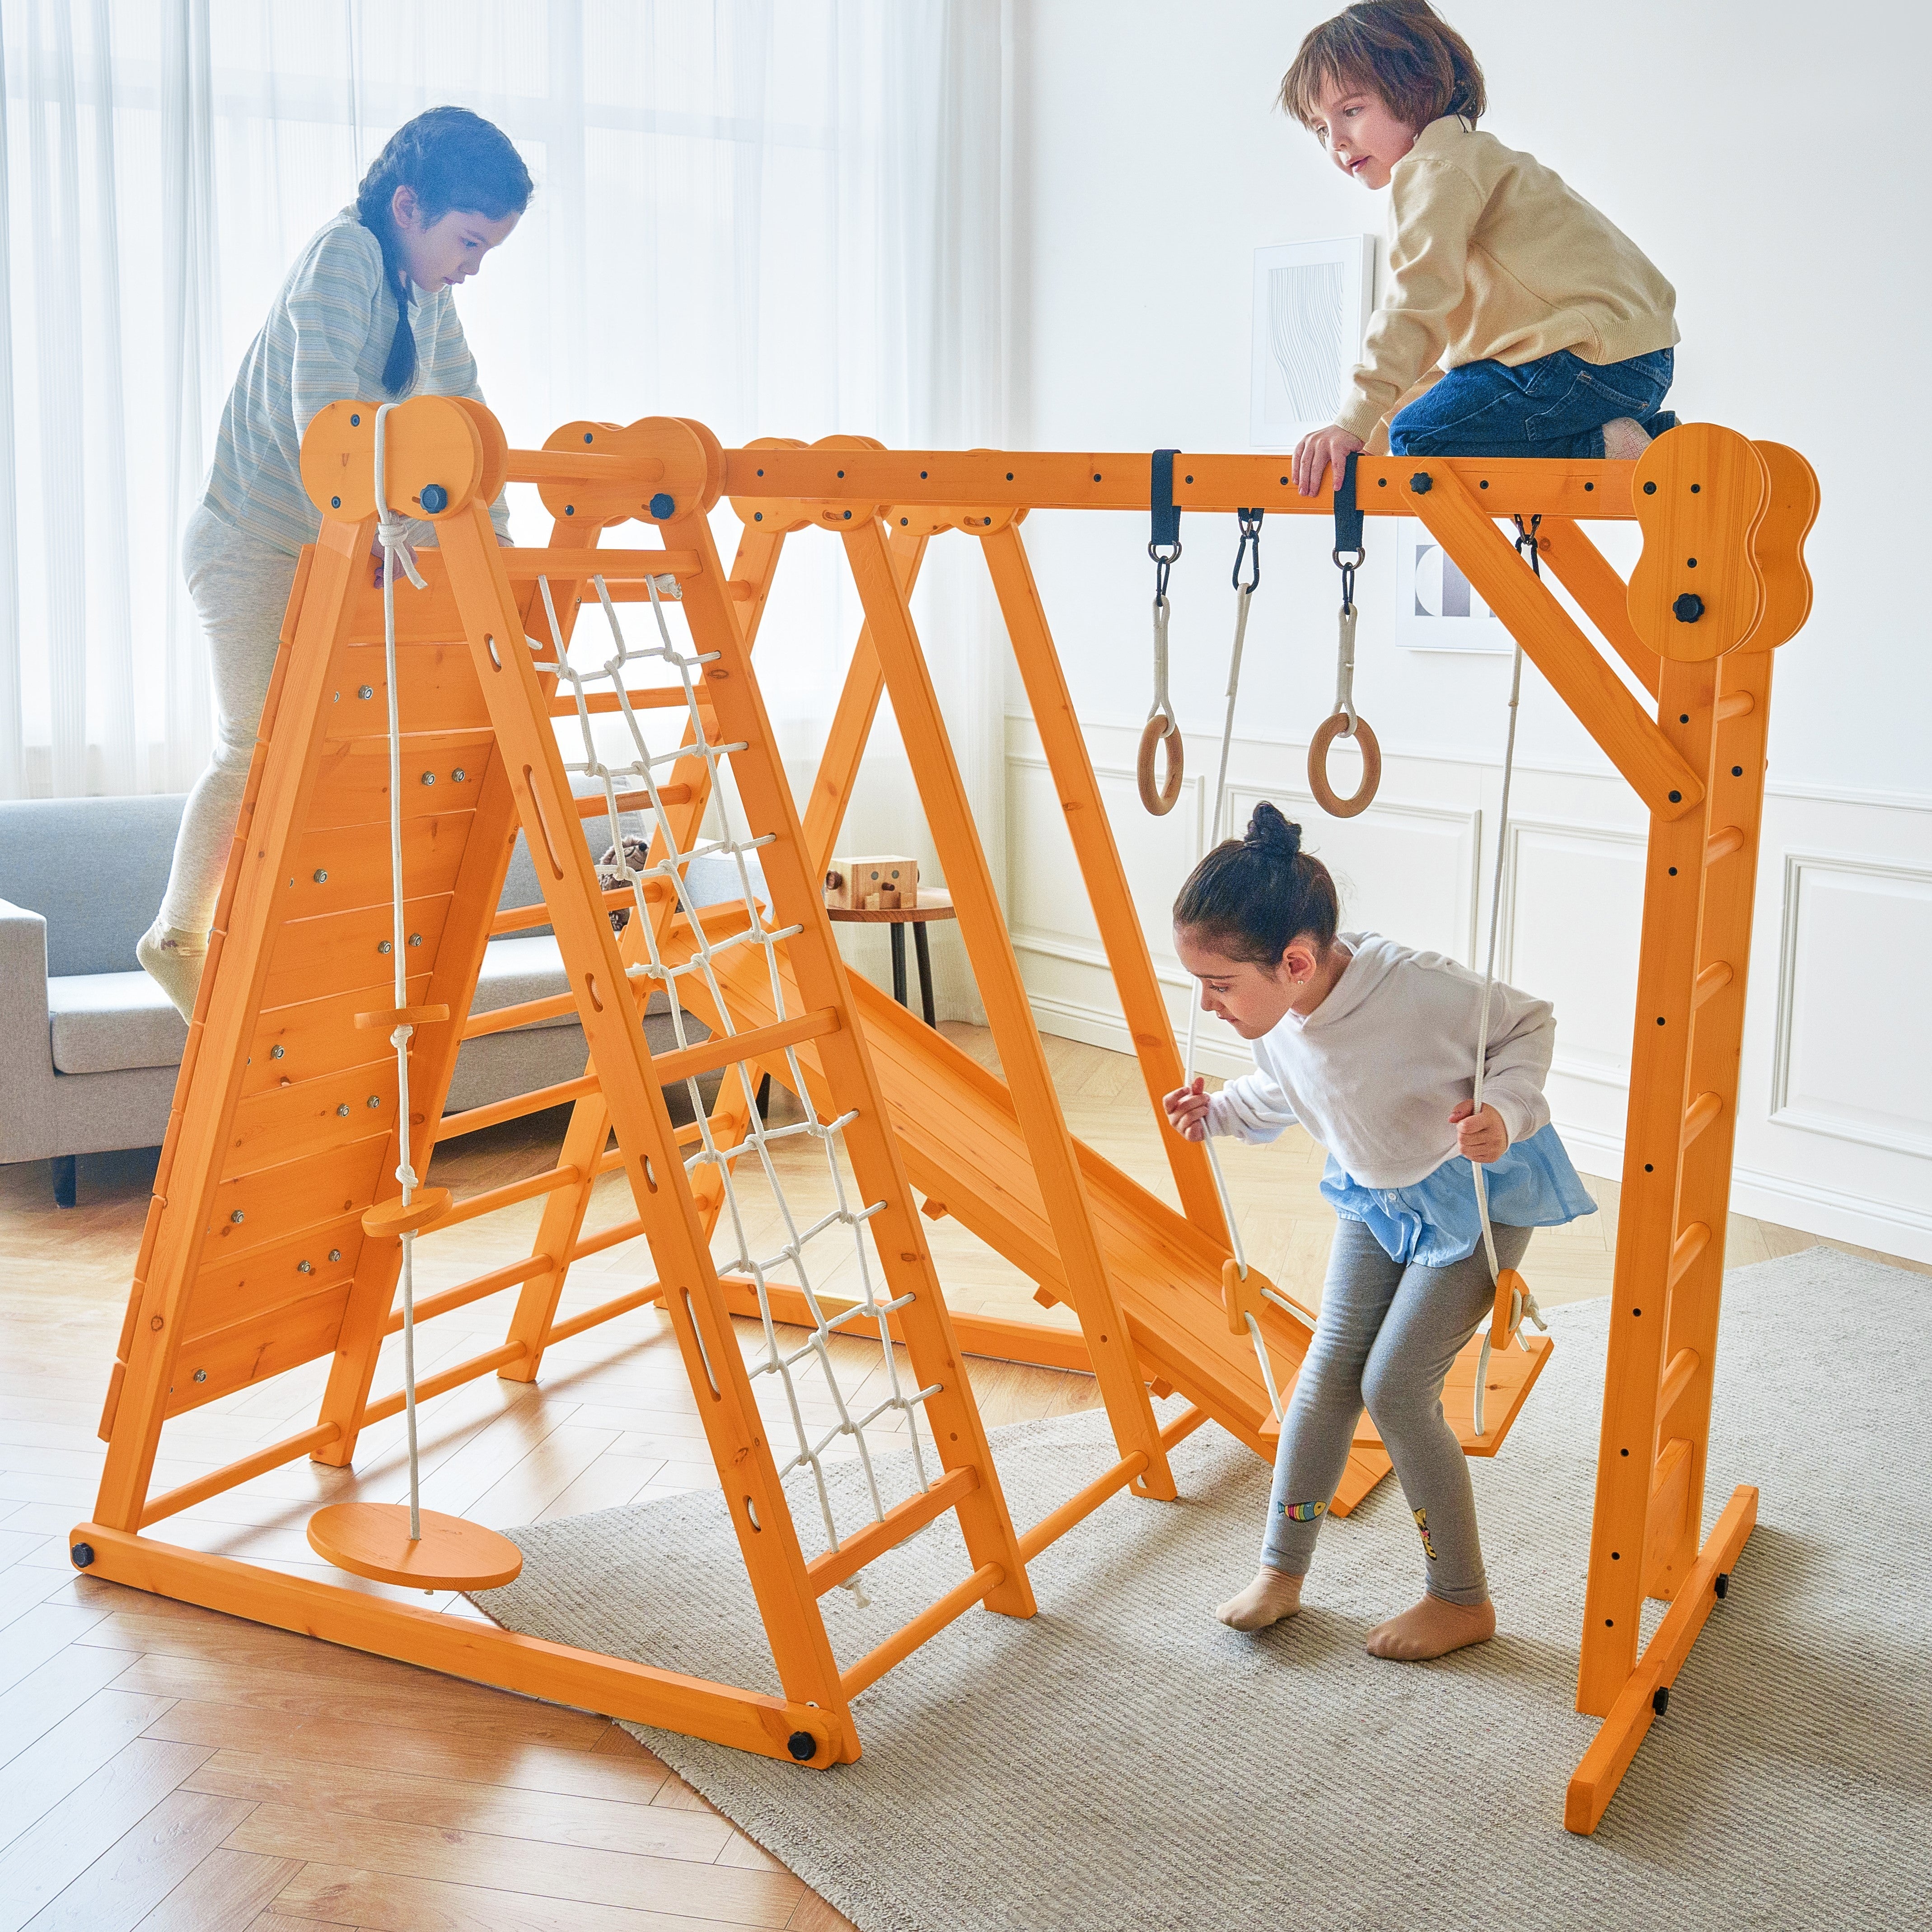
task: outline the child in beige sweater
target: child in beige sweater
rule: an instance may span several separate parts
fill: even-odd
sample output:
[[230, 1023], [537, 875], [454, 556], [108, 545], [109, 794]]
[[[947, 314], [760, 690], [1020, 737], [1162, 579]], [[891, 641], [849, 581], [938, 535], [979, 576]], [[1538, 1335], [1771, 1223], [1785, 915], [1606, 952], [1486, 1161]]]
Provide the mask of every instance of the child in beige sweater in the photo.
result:
[[1392, 453], [1631, 460], [1677, 418], [1660, 408], [1673, 374], [1674, 290], [1632, 242], [1550, 170], [1475, 128], [1486, 104], [1482, 73], [1466, 43], [1423, 0], [1361, 0], [1309, 33], [1281, 86], [1282, 104], [1322, 140], [1336, 166], [1370, 189], [1390, 188], [1387, 289], [1332, 426], [1310, 433], [1297, 448], [1294, 471], [1302, 494], [1314, 494], [1327, 472], [1385, 434]]

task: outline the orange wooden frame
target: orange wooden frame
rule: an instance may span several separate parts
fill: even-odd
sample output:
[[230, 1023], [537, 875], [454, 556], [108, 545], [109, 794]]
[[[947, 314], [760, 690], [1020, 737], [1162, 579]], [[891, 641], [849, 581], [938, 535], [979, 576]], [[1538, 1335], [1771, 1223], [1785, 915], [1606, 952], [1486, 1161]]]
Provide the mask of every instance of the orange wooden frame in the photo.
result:
[[[926, 544], [938, 532], [976, 537], [987, 560], [1143, 1069], [1150, 1105], [1180, 1071], [1137, 918], [1018, 525], [1034, 506], [1144, 510], [1149, 459], [1140, 455], [890, 451], [850, 437], [724, 450], [695, 424], [566, 425], [540, 451], [510, 450], [486, 410], [431, 398], [392, 412], [392, 499], [400, 511], [433, 481], [447, 492], [428, 590], [398, 601], [407, 753], [448, 764], [452, 783], [405, 803], [413, 924], [424, 941], [411, 1003], [454, 1017], [418, 1029], [420, 1115], [396, 1120], [382, 1035], [357, 1032], [386, 924], [380, 600], [367, 581], [374, 406], [344, 404], [310, 429], [304, 472], [325, 523], [304, 556], [217, 919], [101, 1430], [110, 1445], [94, 1519], [72, 1538], [97, 1574], [479, 1680], [820, 1766], [855, 1756], [850, 1700], [892, 1664], [974, 1604], [1030, 1614], [1026, 1565], [1049, 1542], [1127, 1486], [1174, 1494], [1168, 1452], [1210, 1418], [1265, 1454], [1272, 1445], [1266, 1395], [1246, 1342], [1222, 1318], [1227, 1231], [1199, 1148], [1166, 1136], [1177, 1215], [1066, 1132], [908, 604]], [[1606, 1720], [1570, 1785], [1565, 1822], [1588, 1831], [1600, 1816], [1749, 1531], [1756, 1492], [1741, 1489], [1708, 1539], [1700, 1532], [1772, 648], [1796, 632], [1809, 604], [1802, 553], [1817, 490], [1794, 452], [1690, 425], [1661, 440], [1639, 464], [1364, 459], [1358, 496], [1368, 513], [1420, 515], [1642, 799], [1652, 817], [1623, 1207], [1578, 1706]], [[343, 1465], [400, 1396], [371, 1397], [376, 1353], [395, 1320], [396, 1243], [364, 1235], [362, 1210], [392, 1196], [404, 1133], [425, 1172], [439, 1138], [565, 1099], [574, 1101], [558, 1162], [547, 1173], [458, 1204], [442, 1226], [540, 1196], [545, 1202], [534, 1251], [426, 1300], [423, 1318], [514, 1288], [506, 1341], [423, 1384], [425, 1394], [490, 1372], [533, 1379], [550, 1342], [658, 1302], [671, 1322], [700, 1405], [784, 1694], [778, 1699], [488, 1628], [160, 1543], [142, 1532], [221, 1490], [303, 1455]], [[754, 972], [722, 982], [747, 1062], [783, 1076], [795, 1048], [811, 1106], [854, 1115], [850, 1146], [920, 1381], [957, 1447], [928, 1494], [808, 1562], [779, 1492], [730, 1321], [757, 1308], [755, 1290], [714, 1271], [708, 1256], [722, 1184], [709, 1169], [688, 1182], [658, 1089], [693, 1054], [652, 1058], [635, 1023], [627, 969], [646, 956], [638, 921], [620, 941], [606, 919], [549, 722], [562, 708], [536, 579], [547, 578], [566, 638], [594, 569], [619, 598], [641, 598], [646, 575], [678, 578], [788, 942], [782, 1011]], [[839, 964], [815, 884], [838, 834], [880, 697], [890, 689], [1008, 1080], [974, 1064]], [[801, 812], [782, 778], [749, 660], [786, 535], [808, 524], [839, 534], [866, 614], [818, 776]], [[962, 1349], [1091, 1370], [1120, 1446], [1109, 1473], [1022, 1535], [1007, 1518]], [[166, 1496], [148, 1492], [167, 1416], [321, 1355], [333, 1358], [314, 1427]], [[842, 1672], [814, 1600], [944, 1509], [955, 1509], [972, 1573], [903, 1632]], [[442, 1119], [457, 1046], [467, 1036], [575, 1007], [592, 1047], [582, 1080]], [[1078, 1330], [946, 1311], [913, 1208], [956, 1215], [1076, 1312]], [[482, 948], [498, 931], [554, 925], [572, 984], [563, 1000], [466, 1018]], [[1324, 515], [1273, 458], [1184, 458], [1175, 496], [1196, 512], [1256, 505]], [[572, 1261], [641, 1234], [658, 1278], [572, 1319], [556, 1317]], [[1544, 558], [1654, 705], [1654, 716], [1496, 530], [1507, 514], [1542, 517]], [[483, 507], [506, 478], [538, 483], [556, 520], [546, 548], [500, 550]], [[1546, 1343], [1498, 1356], [1489, 1402], [1492, 1454], [1546, 1357]], [[544, 906], [498, 913], [510, 843], [520, 826], [544, 854]], [[1645, 557], [1625, 586], [1580, 523], [1634, 518]], [[708, 803], [700, 758], [680, 758], [664, 790], [682, 844]], [[602, 1173], [625, 1170], [634, 1220], [586, 1238], [590, 1190]], [[1387, 1469], [1372, 1434], [1359, 1440], [1336, 1510], [1342, 1514]], [[728, 574], [705, 514], [728, 495], [746, 532]], [[629, 518], [658, 526], [664, 547], [597, 548], [600, 532]], [[1303, 1331], [1270, 1306], [1262, 1317], [1276, 1362], [1297, 1364]], [[722, 1145], [746, 1124], [742, 1089], [728, 1080], [711, 1125]], [[652, 902], [661, 949], [692, 940], [668, 892]], [[1182, 1420], [1159, 1426], [1148, 1385], [1185, 1394]], [[1640, 1656], [1643, 1597], [1672, 1600]], [[342, 1126], [337, 1088], [370, 1090]]]

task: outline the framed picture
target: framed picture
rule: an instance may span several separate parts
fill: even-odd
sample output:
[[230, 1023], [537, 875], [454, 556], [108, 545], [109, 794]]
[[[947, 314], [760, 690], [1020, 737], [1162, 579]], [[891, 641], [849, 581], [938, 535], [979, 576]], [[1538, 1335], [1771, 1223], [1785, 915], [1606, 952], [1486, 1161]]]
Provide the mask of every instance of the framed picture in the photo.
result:
[[1291, 448], [1308, 431], [1332, 423], [1348, 373], [1360, 360], [1364, 334], [1373, 302], [1375, 238], [1360, 235], [1260, 248], [1255, 251], [1251, 376], [1251, 443], [1260, 448]]
[[1513, 649], [1511, 637], [1426, 526], [1418, 519], [1402, 517], [1382, 526], [1390, 531], [1396, 553], [1394, 575], [1396, 604], [1396, 642], [1411, 650], [1507, 653]]

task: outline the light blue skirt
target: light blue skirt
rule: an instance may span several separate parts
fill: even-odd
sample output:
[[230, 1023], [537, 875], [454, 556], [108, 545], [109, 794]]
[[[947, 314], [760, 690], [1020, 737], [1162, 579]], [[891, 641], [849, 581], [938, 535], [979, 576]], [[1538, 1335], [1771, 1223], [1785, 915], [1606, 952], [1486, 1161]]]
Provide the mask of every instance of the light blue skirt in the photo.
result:
[[[1319, 1190], [1339, 1214], [1364, 1222], [1393, 1261], [1431, 1267], [1447, 1266], [1468, 1257], [1480, 1244], [1481, 1227], [1469, 1160], [1454, 1155], [1420, 1181], [1397, 1190], [1370, 1189], [1352, 1180], [1330, 1156]], [[1561, 1226], [1598, 1210], [1551, 1124], [1523, 1142], [1512, 1144], [1499, 1160], [1485, 1165], [1490, 1218], [1496, 1225], [1534, 1228]]]

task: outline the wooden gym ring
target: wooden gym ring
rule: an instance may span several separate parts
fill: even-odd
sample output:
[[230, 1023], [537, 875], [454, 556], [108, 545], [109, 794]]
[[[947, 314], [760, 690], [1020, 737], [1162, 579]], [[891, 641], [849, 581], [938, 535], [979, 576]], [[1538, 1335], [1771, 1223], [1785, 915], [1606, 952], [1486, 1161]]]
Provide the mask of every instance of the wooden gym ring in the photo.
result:
[[[1165, 816], [1178, 801], [1183, 781], [1185, 760], [1181, 733], [1158, 712], [1147, 721], [1140, 738], [1136, 763], [1136, 778], [1141, 802], [1150, 816]], [[1167, 746], [1164, 776], [1158, 789], [1154, 782], [1155, 748], [1163, 744]]]
[[1311, 741], [1308, 760], [1308, 776], [1310, 790], [1317, 803], [1330, 815], [1345, 818], [1360, 814], [1373, 801], [1379, 786], [1382, 765], [1378, 740], [1366, 721], [1358, 716], [1353, 734], [1364, 764], [1361, 782], [1355, 792], [1345, 799], [1338, 795], [1328, 781], [1327, 766], [1328, 752], [1335, 739], [1347, 732], [1347, 715], [1338, 711], [1324, 721]]

